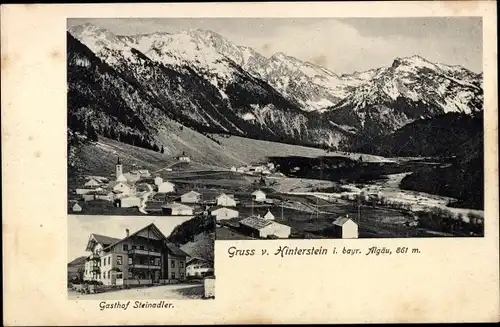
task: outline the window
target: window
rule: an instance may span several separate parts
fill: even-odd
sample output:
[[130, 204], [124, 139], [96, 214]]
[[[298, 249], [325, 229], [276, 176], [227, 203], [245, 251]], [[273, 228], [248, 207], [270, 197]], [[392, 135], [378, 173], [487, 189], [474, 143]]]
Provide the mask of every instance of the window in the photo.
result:
[[108, 260], [108, 265], [111, 265], [111, 258], [109, 255]]
[[121, 255], [117, 255], [117, 265], [122, 265], [122, 256]]
[[180, 268], [184, 268], [184, 263], [185, 262], [181, 261], [178, 263], [180, 264]]
[[155, 261], [155, 265], [157, 266], [161, 266], [161, 259], [160, 258], [156, 258]]
[[128, 264], [131, 265], [132, 265], [132, 259], [130, 256], [128, 259]]
[[104, 257], [102, 260], [102, 266], [105, 266], [106, 264], [106, 260]]
[[132, 245], [132, 249], [136, 249], [136, 245]]
[[171, 274], [171, 278], [173, 279], [177, 278], [175, 276], [175, 274], [173, 271]]
[[171, 260], [171, 268], [175, 268], [175, 260]]
[[108, 279], [111, 277], [111, 271], [108, 271], [108, 275], [107, 273]]
[[123, 244], [123, 251], [128, 251], [128, 244]]
[[180, 273], [180, 278], [183, 279], [184, 278], [184, 274], [182, 273]]
[[144, 246], [142, 244], [140, 247], [140, 250], [144, 250]]

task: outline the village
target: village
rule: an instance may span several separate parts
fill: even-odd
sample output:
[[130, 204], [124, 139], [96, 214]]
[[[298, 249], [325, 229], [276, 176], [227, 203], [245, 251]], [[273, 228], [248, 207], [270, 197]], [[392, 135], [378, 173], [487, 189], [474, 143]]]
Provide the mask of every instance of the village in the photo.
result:
[[[176, 157], [178, 165], [172, 165], [159, 172], [151, 172], [145, 169], [138, 169], [125, 172], [122, 162], [117, 158], [114, 174], [107, 176], [86, 175], [83, 184], [78, 186], [70, 198], [69, 207], [69, 214], [151, 215], [162, 216], [195, 216], [202, 215], [212, 217], [216, 223], [217, 239], [267, 239], [300, 238], [309, 237], [302, 232], [308, 229], [306, 225], [314, 225], [316, 232], [327, 238], [358, 238], [358, 222], [346, 215], [341, 215], [325, 211], [318, 202], [319, 198], [312, 199], [306, 196], [291, 196], [273, 191], [268, 185], [274, 179], [285, 176], [277, 171], [273, 163], [265, 163], [229, 168], [225, 171], [208, 171], [194, 170], [190, 158], [184, 155]], [[311, 239], [317, 236], [308, 234]], [[335, 205], [329, 202], [328, 206]]]

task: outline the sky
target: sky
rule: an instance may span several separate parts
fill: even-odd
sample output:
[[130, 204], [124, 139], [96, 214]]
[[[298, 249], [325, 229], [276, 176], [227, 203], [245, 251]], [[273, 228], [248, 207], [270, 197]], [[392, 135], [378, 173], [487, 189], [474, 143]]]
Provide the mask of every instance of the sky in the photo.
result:
[[403, 18], [225, 18], [128, 18], [68, 19], [68, 27], [88, 22], [119, 35], [145, 34], [160, 31], [173, 33], [182, 30], [198, 28], [212, 30], [239, 45], [250, 46], [267, 58], [278, 51], [305, 61], [316, 63], [338, 74], [360, 71], [391, 65], [395, 58], [419, 55], [433, 62], [462, 66], [478, 73], [482, 71], [482, 21], [480, 17], [435, 17], [413, 18]]
[[85, 251], [87, 243], [91, 233], [94, 233], [111, 237], [120, 238], [125, 238], [127, 227], [131, 234], [148, 225], [153, 222], [167, 238], [175, 227], [185, 221], [192, 218], [189, 216], [180, 216], [172, 217], [152, 216], [148, 217], [144, 216], [102, 216], [68, 215], [68, 249], [67, 258], [68, 262], [80, 256], [86, 256], [91, 254]]

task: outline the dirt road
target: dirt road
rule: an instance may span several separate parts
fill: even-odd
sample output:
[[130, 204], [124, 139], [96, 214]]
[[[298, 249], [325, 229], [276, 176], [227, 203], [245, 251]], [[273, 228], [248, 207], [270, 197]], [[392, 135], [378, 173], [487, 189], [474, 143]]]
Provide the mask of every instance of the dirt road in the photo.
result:
[[197, 284], [191, 285], [166, 285], [120, 290], [94, 294], [82, 294], [72, 291], [68, 291], [68, 299], [73, 300], [118, 300], [125, 299], [129, 300], [136, 299], [197, 299], [202, 298], [204, 291], [203, 285]]

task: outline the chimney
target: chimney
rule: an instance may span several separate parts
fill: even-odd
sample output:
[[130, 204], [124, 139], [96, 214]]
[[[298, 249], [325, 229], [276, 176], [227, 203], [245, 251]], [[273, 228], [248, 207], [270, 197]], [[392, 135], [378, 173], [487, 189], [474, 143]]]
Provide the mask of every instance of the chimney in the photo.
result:
[[129, 237], [129, 229], [126, 229], [126, 237]]

